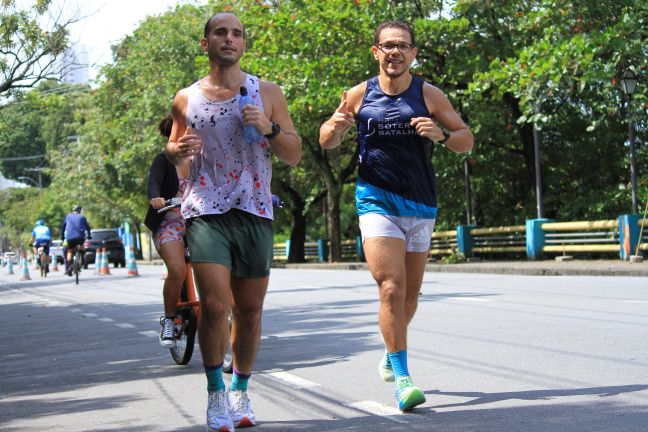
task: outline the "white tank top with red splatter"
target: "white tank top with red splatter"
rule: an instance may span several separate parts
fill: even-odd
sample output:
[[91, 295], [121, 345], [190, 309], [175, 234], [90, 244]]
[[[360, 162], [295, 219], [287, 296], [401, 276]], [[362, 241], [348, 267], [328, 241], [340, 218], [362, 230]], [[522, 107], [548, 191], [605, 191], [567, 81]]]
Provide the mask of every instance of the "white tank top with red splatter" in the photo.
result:
[[[183, 199], [181, 210], [185, 219], [203, 215], [221, 214], [233, 209], [239, 209], [272, 220], [273, 214], [270, 185], [272, 173], [270, 151], [267, 139], [263, 138], [254, 144], [247, 144], [243, 136], [242, 118], [239, 107], [239, 94], [228, 100], [220, 101], [211, 101], [204, 96], [197, 81], [189, 87], [186, 121], [202, 139], [203, 147], [200, 155], [195, 157], [191, 166], [191, 174]], [[255, 104], [263, 111], [259, 87], [259, 78], [247, 74], [245, 85]]]

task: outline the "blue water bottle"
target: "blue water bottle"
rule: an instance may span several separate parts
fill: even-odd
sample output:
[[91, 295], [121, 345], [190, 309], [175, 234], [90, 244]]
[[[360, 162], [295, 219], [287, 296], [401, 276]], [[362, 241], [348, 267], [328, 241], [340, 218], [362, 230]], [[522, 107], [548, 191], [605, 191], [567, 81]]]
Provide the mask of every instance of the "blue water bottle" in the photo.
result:
[[[263, 137], [256, 127], [250, 124], [244, 126], [244, 135], [245, 141], [249, 144], [253, 144], [258, 142]], [[240, 86], [240, 96], [239, 105], [241, 112], [245, 105], [254, 105], [252, 98], [248, 94], [248, 89], [244, 86]]]

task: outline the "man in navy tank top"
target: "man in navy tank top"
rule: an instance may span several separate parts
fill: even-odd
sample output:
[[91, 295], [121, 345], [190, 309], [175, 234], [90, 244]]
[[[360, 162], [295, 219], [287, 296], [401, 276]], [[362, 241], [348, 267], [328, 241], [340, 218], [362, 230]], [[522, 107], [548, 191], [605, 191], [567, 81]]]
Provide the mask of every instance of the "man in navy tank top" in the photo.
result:
[[407, 364], [407, 328], [415, 313], [437, 213], [437, 197], [436, 178], [431, 159], [436, 145], [442, 145], [454, 152], [468, 152], [474, 147], [472, 134], [441, 90], [410, 73], [410, 66], [418, 53], [412, 28], [405, 22], [387, 21], [376, 28], [372, 53], [379, 66], [379, 74], [343, 93], [341, 102], [332, 117], [320, 127], [320, 145], [327, 150], [340, 145], [346, 133], [355, 124], [358, 130], [359, 164], [356, 191], [356, 203], [366, 259], [370, 271], [377, 283], [380, 297], [379, 324], [385, 345], [385, 352], [379, 364], [379, 373], [384, 381], [395, 382], [398, 407], [405, 412], [425, 402], [424, 392], [413, 383]]
[[[201, 302], [198, 336], [207, 382], [208, 399], [207, 416], [207, 429], [211, 431], [232, 431], [238, 427], [254, 426], [256, 421], [246, 392], [260, 341], [262, 307], [268, 284], [273, 244], [272, 225], [273, 215], [270, 185], [272, 170], [271, 154], [290, 166], [296, 165], [302, 157], [301, 141], [294, 128], [282, 90], [274, 83], [262, 80], [241, 70], [240, 60], [246, 48], [244, 26], [235, 14], [222, 11], [213, 15], [206, 23], [201, 46], [208, 56], [210, 64], [210, 74], [177, 93], [172, 106], [173, 127], [164, 153], [177, 165], [184, 159], [191, 158], [190, 174], [182, 201], [181, 212], [186, 223], [186, 236]], [[221, 373], [229, 335], [228, 312], [230, 305], [234, 317], [231, 335], [234, 368], [231, 386], [227, 390]], [[253, 142], [247, 143], [243, 133], [244, 126], [255, 126], [259, 133]], [[239, 106], [243, 86], [252, 103]]]

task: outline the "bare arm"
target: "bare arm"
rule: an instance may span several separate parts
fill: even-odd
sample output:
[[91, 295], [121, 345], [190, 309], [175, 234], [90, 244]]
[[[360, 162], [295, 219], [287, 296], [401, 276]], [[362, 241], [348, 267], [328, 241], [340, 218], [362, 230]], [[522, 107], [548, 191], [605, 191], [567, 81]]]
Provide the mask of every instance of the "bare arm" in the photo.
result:
[[323, 123], [320, 129], [320, 134], [319, 138], [320, 146], [325, 149], [332, 149], [340, 145], [346, 133], [352, 128], [355, 123], [358, 108], [360, 104], [366, 88], [366, 82], [365, 82], [345, 92], [344, 90], [340, 104], [330, 119]]
[[279, 124], [280, 130], [279, 134], [268, 140], [270, 147], [280, 160], [291, 166], [296, 166], [302, 158], [302, 151], [301, 140], [296, 131], [288, 110], [287, 102], [283, 93], [279, 86], [270, 82], [262, 81], [260, 85], [260, 90], [264, 111], [262, 112], [257, 106], [251, 105], [247, 105], [243, 111], [243, 120], [244, 124], [252, 124], [264, 135], [268, 135], [272, 133], [272, 123]]
[[194, 134], [190, 126], [186, 126], [186, 113], [188, 102], [188, 96], [187, 89], [183, 89], [177, 93], [173, 101], [172, 110], [173, 125], [169, 140], [165, 148], [165, 153], [168, 159], [175, 165], [182, 165], [186, 158], [198, 154], [202, 146], [202, 142], [199, 136]]
[[473, 147], [474, 143], [472, 134], [467, 126], [456, 112], [443, 92], [437, 88], [428, 84], [424, 84], [424, 96], [427, 107], [433, 118], [421, 117], [412, 119], [412, 125], [415, 126], [419, 135], [423, 136], [435, 142], [443, 140], [444, 136], [437, 122], [444, 127], [450, 132], [450, 137], [443, 143], [447, 148], [455, 152], [469, 152]]

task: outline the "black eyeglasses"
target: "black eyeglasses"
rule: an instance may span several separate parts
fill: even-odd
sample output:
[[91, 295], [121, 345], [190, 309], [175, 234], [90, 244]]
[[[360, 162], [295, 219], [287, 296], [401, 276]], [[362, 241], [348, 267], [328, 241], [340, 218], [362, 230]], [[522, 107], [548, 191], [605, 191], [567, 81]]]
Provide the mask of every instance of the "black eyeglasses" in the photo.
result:
[[377, 46], [383, 53], [388, 54], [392, 52], [396, 47], [400, 53], [405, 54], [409, 53], [412, 50], [413, 46], [412, 44], [402, 43], [398, 44], [390, 43], [383, 44], [378, 44]]

